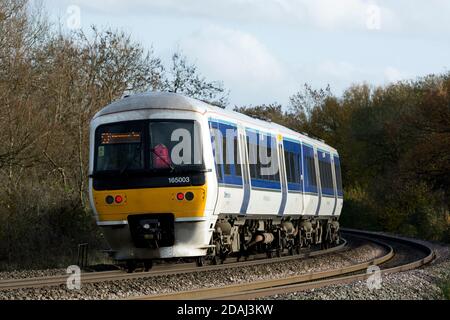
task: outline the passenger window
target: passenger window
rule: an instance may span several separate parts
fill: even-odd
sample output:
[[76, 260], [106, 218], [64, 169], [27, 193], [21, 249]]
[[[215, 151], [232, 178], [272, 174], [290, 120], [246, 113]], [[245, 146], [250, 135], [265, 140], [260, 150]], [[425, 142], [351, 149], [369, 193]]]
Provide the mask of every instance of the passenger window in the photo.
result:
[[223, 146], [222, 148], [223, 152], [222, 156], [223, 156], [222, 160], [224, 165], [224, 171], [225, 175], [231, 175], [231, 164], [228, 162], [230, 162], [227, 156], [228, 149], [227, 148], [227, 141], [226, 137], [223, 137]]
[[235, 171], [235, 175], [239, 177], [242, 177], [241, 162], [239, 150], [239, 146], [237, 134], [234, 138], [234, 157]]
[[299, 167], [300, 163], [300, 155], [296, 153], [288, 151], [285, 150], [285, 159], [286, 171], [287, 179], [288, 183], [300, 184], [300, 179], [301, 171]]
[[[272, 154], [276, 154], [277, 143], [273, 136], [265, 136], [260, 133], [251, 132], [247, 132], [247, 143], [249, 150], [250, 173], [252, 179], [268, 181], [278, 182], [280, 181], [279, 170], [275, 173], [271, 175], [262, 175], [262, 168], [268, 168], [272, 166], [278, 167], [278, 163], [271, 163], [272, 160], [278, 161], [276, 157], [272, 158]], [[270, 159], [268, 164], [263, 164], [261, 160], [261, 155], [266, 155]]]
[[330, 155], [321, 151], [319, 153], [319, 167], [321, 183], [322, 193], [326, 195], [334, 195], [334, 190], [332, 174], [331, 161]]
[[311, 193], [318, 193], [317, 184], [316, 171], [315, 164], [314, 151], [312, 147], [305, 145], [303, 145], [303, 157], [305, 169], [305, 191]]
[[336, 179], [337, 189], [338, 196], [342, 197], [343, 195], [342, 177], [341, 170], [341, 166], [339, 157], [335, 156], [334, 157], [334, 162]]
[[[242, 185], [242, 174], [237, 131], [237, 127], [230, 124], [227, 124], [216, 121], [210, 121], [210, 125], [215, 159], [219, 181], [221, 183], [232, 185]], [[220, 151], [220, 155], [216, 153]], [[220, 149], [222, 150], [215, 150]]]

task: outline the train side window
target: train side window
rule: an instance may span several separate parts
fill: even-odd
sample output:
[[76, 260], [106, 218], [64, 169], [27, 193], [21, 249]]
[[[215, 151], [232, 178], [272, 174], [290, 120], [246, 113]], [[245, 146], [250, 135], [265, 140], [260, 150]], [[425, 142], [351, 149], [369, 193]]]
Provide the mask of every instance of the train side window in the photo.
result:
[[[263, 164], [258, 156], [258, 171], [259, 171], [258, 175], [259, 179], [268, 181], [279, 182], [280, 180], [278, 160], [277, 157], [272, 157], [272, 155], [276, 155], [277, 151], [277, 143], [275, 138], [269, 135], [263, 136], [259, 133], [258, 145], [259, 151], [259, 156], [263, 155], [267, 155], [269, 160], [269, 164]], [[268, 175], [262, 175], [262, 169], [265, 168], [270, 168], [270, 167], [274, 168], [278, 168], [274, 174]], [[277, 161], [277, 163], [271, 163], [271, 161]]]
[[238, 136], [236, 135], [234, 138], [234, 159], [235, 171], [235, 175], [239, 177], [242, 177], [241, 162], [239, 150]]
[[341, 168], [340, 159], [338, 156], [334, 156], [334, 162], [336, 179], [337, 189], [337, 193], [339, 197], [343, 197], [343, 190], [342, 179]]
[[223, 183], [224, 176], [223, 173], [223, 161], [224, 157], [223, 147], [223, 136], [220, 131], [218, 123], [215, 121], [210, 121], [209, 123], [211, 136], [211, 140], [213, 151], [214, 161], [216, 169], [217, 178], [219, 183]]
[[210, 124], [214, 154], [216, 164], [219, 183], [230, 185], [242, 186], [242, 174], [240, 157], [239, 152], [239, 145], [237, 131], [237, 126], [230, 123], [221, 122], [217, 120], [210, 120]]
[[288, 185], [289, 190], [298, 191], [302, 191], [302, 182], [301, 177], [302, 173], [301, 146], [300, 142], [293, 141], [286, 139], [283, 141], [285, 157], [286, 173]]
[[231, 136], [229, 136], [224, 139], [224, 144], [223, 148], [226, 150], [225, 163], [225, 175], [241, 178], [242, 177], [241, 166], [241, 161], [239, 151], [239, 147], [238, 136], [236, 127], [232, 127], [227, 129], [226, 134]]
[[334, 188], [333, 183], [331, 163], [331, 159], [330, 154], [322, 151], [318, 151], [319, 157], [319, 169], [320, 177], [322, 192], [323, 194], [333, 196], [334, 194]]
[[249, 161], [250, 173], [252, 179], [257, 179], [258, 177], [258, 146], [256, 142], [257, 137], [256, 134], [251, 133], [247, 133], [246, 139], [247, 141]]
[[300, 176], [301, 174], [300, 166], [299, 155], [295, 153], [287, 151], [285, 151], [286, 172], [287, 176], [287, 180], [289, 183], [300, 184], [301, 182]]
[[228, 150], [227, 147], [227, 138], [224, 136], [222, 141], [223, 145], [222, 149], [223, 151], [223, 155], [222, 162], [224, 166], [224, 174], [227, 175], [231, 175], [231, 165], [229, 159], [227, 158], [227, 154]]
[[[278, 159], [276, 156], [278, 154], [276, 137], [268, 134], [257, 132], [251, 129], [246, 129], [246, 138], [248, 150], [248, 158], [250, 171], [250, 175], [252, 180], [252, 185], [256, 187], [275, 189], [280, 190], [280, 177]], [[272, 168], [276, 170], [273, 174], [266, 174], [268, 173], [272, 173], [266, 170]], [[262, 161], [264, 156], [267, 156], [267, 161]], [[272, 161], [276, 161], [276, 163], [272, 163]]]
[[286, 173], [287, 181], [290, 182], [292, 181], [292, 173], [291, 162], [290, 155], [292, 154], [285, 149], [284, 152], [285, 161]]
[[296, 159], [297, 155], [295, 153], [288, 151], [285, 150], [285, 162], [287, 179], [288, 183], [299, 183], [300, 179], [300, 172], [298, 169], [298, 161], [296, 161]]
[[297, 154], [293, 153], [292, 156], [292, 160], [294, 163], [294, 171], [293, 175], [294, 175], [293, 183], [300, 184], [301, 184], [301, 159], [300, 154]]
[[316, 170], [315, 164], [314, 151], [312, 147], [305, 145], [303, 145], [303, 160], [305, 168], [305, 174], [304, 172], [305, 180], [304, 178], [305, 184], [305, 191], [311, 193], [315, 193], [315, 195], [318, 191], [317, 185]]

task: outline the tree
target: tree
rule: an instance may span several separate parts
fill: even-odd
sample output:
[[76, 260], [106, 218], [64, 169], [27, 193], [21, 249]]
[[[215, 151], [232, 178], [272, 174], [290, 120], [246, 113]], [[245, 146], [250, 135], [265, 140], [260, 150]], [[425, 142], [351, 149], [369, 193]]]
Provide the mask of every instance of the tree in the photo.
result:
[[172, 55], [172, 65], [169, 73], [164, 81], [163, 89], [170, 92], [184, 94], [190, 97], [205, 101], [212, 104], [217, 105], [223, 108], [227, 105], [229, 93], [225, 90], [222, 83], [217, 81], [207, 81], [199, 72], [197, 66], [188, 62], [187, 58], [180, 52], [177, 52]]

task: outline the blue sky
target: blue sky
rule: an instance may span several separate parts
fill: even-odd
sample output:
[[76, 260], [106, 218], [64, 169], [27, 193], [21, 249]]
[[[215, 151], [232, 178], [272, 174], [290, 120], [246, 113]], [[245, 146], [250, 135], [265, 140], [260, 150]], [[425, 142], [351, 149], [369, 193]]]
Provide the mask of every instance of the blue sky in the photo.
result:
[[61, 21], [65, 28], [76, 26], [73, 8], [79, 8], [80, 27], [86, 29], [92, 24], [122, 29], [132, 34], [134, 38], [148, 48], [153, 47], [156, 54], [166, 61], [175, 50], [180, 49], [198, 66], [202, 74], [211, 80], [221, 80], [227, 88], [231, 90], [230, 101], [231, 105], [245, 105], [276, 102], [287, 104], [290, 96], [307, 83], [317, 87], [324, 87], [329, 83], [334, 93], [339, 94], [351, 84], [365, 82], [374, 85], [383, 85], [403, 79], [413, 78], [427, 74], [447, 72], [450, 66], [450, 1], [444, 0], [413, 1], [401, 0], [222, 0], [42, 0], [50, 17]]

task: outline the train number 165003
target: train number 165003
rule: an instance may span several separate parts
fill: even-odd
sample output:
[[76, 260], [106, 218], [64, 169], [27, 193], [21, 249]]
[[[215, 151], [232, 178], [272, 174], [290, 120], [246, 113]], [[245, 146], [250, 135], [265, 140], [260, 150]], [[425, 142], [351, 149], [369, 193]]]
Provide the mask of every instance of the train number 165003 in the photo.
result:
[[190, 177], [174, 177], [167, 179], [169, 180], [169, 184], [179, 184], [190, 183]]

